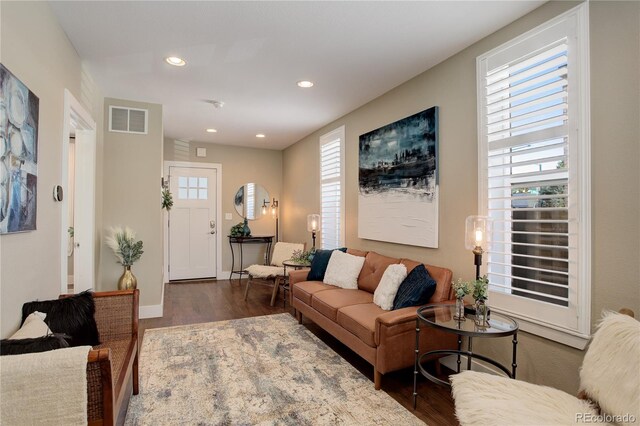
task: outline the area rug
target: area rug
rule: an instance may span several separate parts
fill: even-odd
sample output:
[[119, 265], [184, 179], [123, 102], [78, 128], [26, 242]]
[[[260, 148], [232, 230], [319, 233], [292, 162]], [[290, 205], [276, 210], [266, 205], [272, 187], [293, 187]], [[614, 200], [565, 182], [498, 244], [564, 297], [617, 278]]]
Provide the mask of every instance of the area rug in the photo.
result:
[[145, 330], [140, 359], [140, 395], [132, 396], [126, 420], [127, 425], [186, 424], [211, 425], [412, 425], [423, 424], [420, 420], [383, 391], [374, 391], [374, 384], [288, 314], [266, 316], [194, 325]]

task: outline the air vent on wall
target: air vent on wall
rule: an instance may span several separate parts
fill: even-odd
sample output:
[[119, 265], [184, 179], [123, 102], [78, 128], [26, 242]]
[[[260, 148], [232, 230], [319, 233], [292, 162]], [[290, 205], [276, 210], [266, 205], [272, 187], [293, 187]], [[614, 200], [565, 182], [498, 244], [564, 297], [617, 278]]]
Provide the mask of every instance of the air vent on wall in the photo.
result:
[[119, 132], [139, 134], [147, 134], [148, 110], [114, 106], [110, 106], [109, 123], [109, 131], [114, 132]]

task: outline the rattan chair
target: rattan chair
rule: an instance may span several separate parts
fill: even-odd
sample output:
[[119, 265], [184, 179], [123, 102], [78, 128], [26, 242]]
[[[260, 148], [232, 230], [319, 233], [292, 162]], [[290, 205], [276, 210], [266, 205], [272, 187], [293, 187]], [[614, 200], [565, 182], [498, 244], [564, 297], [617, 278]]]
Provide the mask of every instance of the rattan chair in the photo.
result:
[[112, 425], [118, 423], [118, 417], [124, 404], [128, 404], [129, 396], [127, 392], [129, 381], [133, 378], [133, 395], [138, 395], [138, 324], [139, 290], [130, 290], [93, 293], [96, 308], [95, 317], [100, 337], [101, 344], [93, 348], [88, 355], [87, 371], [88, 415], [88, 425]]

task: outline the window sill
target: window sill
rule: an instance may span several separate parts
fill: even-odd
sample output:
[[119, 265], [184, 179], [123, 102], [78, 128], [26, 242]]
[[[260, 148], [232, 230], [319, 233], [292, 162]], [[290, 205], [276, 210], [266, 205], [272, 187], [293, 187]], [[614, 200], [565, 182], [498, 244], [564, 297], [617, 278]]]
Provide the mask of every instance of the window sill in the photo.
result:
[[579, 333], [575, 331], [571, 331], [537, 321], [523, 316], [517, 313], [499, 308], [490, 307], [497, 312], [506, 314], [518, 321], [521, 330], [531, 334], [581, 350], [584, 350], [590, 340], [591, 336]]

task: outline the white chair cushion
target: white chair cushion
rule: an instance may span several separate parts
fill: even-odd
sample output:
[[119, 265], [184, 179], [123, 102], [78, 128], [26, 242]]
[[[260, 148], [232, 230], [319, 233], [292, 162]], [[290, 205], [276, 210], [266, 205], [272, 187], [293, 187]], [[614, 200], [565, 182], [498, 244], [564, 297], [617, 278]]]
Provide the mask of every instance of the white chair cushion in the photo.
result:
[[247, 266], [246, 270], [249, 274], [251, 276], [255, 278], [268, 278], [280, 276], [284, 276], [284, 267], [273, 266], [259, 265], [252, 265], [248, 267]]
[[612, 312], [604, 313], [602, 319], [585, 355], [580, 373], [581, 388], [590, 398], [598, 403], [604, 413], [621, 416], [632, 415], [640, 421], [640, 322], [629, 316]]
[[500, 376], [470, 371], [464, 372], [450, 376], [457, 418], [462, 426], [471, 425], [511, 426], [516, 425], [583, 425], [589, 422], [584, 419], [588, 416], [598, 416], [598, 412], [588, 403], [564, 392], [553, 388], [533, 384]]
[[9, 337], [9, 339], [16, 339], [37, 338], [46, 336], [52, 334], [52, 332], [44, 321], [46, 317], [46, 313], [35, 311], [27, 317], [19, 330]]
[[359, 256], [355, 256], [338, 250], [334, 250], [331, 255], [325, 274], [323, 281], [324, 283], [340, 287], [346, 289], [357, 289], [358, 287], [357, 280], [366, 258]]
[[393, 307], [394, 300], [401, 284], [407, 276], [407, 270], [405, 264], [392, 264], [387, 267], [374, 293], [373, 302], [384, 310], [391, 310]]
[[304, 249], [304, 244], [297, 243], [277, 242], [274, 247], [270, 265], [282, 267], [284, 261], [291, 259], [294, 251], [298, 250], [303, 251]]

